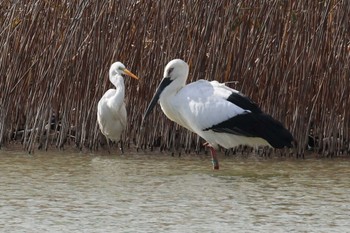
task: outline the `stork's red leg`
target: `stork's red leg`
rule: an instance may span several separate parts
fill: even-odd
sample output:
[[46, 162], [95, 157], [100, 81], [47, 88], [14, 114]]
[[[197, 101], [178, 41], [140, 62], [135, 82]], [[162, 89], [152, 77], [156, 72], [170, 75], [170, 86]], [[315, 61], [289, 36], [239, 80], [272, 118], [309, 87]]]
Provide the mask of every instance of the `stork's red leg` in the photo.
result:
[[215, 149], [207, 142], [203, 144], [205, 145], [204, 146], [208, 147], [211, 153], [212, 159], [213, 168], [214, 170], [218, 170], [219, 168], [219, 163], [216, 153]]

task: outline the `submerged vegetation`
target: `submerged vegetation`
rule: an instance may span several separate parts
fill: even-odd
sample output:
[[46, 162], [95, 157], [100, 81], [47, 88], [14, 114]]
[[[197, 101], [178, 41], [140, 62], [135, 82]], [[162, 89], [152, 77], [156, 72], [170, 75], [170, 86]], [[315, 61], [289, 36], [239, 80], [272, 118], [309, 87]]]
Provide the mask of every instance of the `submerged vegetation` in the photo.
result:
[[164, 66], [173, 58], [182, 58], [190, 64], [189, 82], [200, 79], [217, 80], [245, 93], [261, 106], [263, 110], [282, 122], [293, 134], [298, 144], [292, 154], [299, 155], [307, 148], [317, 150], [322, 154], [337, 155], [350, 153], [350, 40], [350, 2], [345, 0], [325, 1], [236, 1], [226, 0], [208, 1], [204, 4], [200, 1], [167, 0], [163, 1], [85, 1], [13, 1], [5, 0], [0, 2], [0, 146], [19, 140], [27, 151], [74, 145], [80, 148], [98, 149], [103, 141], [96, 122], [96, 107], [99, 99], [108, 88], [112, 87], [108, 79], [108, 68], [113, 62], [120, 61], [141, 78], [140, 83], [126, 78], [126, 103], [128, 114], [128, 127], [123, 137], [127, 143], [141, 148], [156, 147], [167, 150], [198, 150], [202, 142], [197, 136], [169, 121], [160, 110], [154, 111], [141, 128], [142, 114], [162, 77]]

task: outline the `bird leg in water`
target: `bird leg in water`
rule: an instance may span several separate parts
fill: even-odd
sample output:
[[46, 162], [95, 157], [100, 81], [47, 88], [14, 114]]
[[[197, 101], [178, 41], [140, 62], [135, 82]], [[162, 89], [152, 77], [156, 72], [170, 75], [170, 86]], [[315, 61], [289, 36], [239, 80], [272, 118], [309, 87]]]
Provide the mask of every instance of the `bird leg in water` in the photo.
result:
[[110, 154], [110, 143], [108, 138], [106, 137], [105, 136], [106, 140], [106, 141], [108, 149], [108, 153]]
[[207, 142], [203, 144], [206, 147], [208, 147], [211, 153], [212, 159], [213, 168], [214, 170], [218, 170], [219, 168], [219, 163], [216, 153], [215, 149]]
[[119, 148], [121, 152], [121, 154], [124, 154], [124, 148], [123, 141], [122, 140], [118, 141], [120, 142], [120, 147]]

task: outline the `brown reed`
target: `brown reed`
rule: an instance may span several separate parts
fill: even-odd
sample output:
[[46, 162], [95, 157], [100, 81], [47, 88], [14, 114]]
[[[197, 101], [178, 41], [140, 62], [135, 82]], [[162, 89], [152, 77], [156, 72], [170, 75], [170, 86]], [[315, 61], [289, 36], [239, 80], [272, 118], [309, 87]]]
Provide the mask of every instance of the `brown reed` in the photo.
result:
[[112, 62], [120, 60], [143, 80], [138, 83], [126, 78], [126, 101], [129, 125], [123, 139], [130, 145], [136, 145], [142, 149], [158, 147], [162, 150], [182, 151], [201, 150], [201, 141], [198, 137], [168, 120], [158, 108], [141, 128], [142, 115], [162, 76], [164, 65], [173, 58], [182, 58], [190, 64], [189, 82], [200, 79], [217, 80], [221, 82], [238, 81], [237, 85], [227, 84], [241, 91], [260, 104], [263, 110], [281, 121], [291, 130], [298, 144], [295, 154], [303, 154], [310, 137], [317, 138], [315, 147], [321, 154], [334, 155], [350, 152], [350, 85], [349, 81], [350, 47], [350, 2], [344, 0], [322, 1], [284, 1], [278, 0], [266, 1], [222, 0], [202, 2], [193, 0], [137, 1], [30, 1], [16, 1], [2, 0], [0, 8], [0, 108], [0, 146], [20, 139], [24, 148], [31, 152], [37, 148], [46, 149], [51, 146], [59, 148], [72, 144], [80, 148], [97, 149], [101, 143], [101, 137], [96, 122], [96, 108], [98, 100], [111, 85], [108, 79], [108, 68]]

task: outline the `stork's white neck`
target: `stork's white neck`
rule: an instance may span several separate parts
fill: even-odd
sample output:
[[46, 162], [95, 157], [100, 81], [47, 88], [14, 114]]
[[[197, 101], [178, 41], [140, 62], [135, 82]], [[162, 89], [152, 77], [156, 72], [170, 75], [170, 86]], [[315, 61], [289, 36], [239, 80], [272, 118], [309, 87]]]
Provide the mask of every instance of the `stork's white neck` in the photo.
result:
[[188, 128], [186, 122], [183, 121], [182, 117], [179, 113], [178, 105], [179, 103], [178, 97], [177, 95], [180, 90], [185, 86], [186, 79], [187, 77], [182, 79], [180, 78], [176, 79], [165, 88], [160, 96], [159, 101], [162, 110], [167, 117], [171, 120], [175, 122], [176, 122], [184, 127]]
[[165, 88], [160, 96], [160, 101], [161, 103], [163, 98], [164, 99], [172, 98], [185, 86], [186, 80], [186, 79], [184, 79], [178, 78], [174, 80]]

